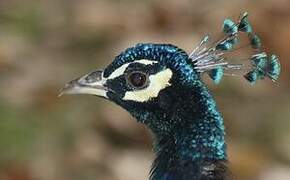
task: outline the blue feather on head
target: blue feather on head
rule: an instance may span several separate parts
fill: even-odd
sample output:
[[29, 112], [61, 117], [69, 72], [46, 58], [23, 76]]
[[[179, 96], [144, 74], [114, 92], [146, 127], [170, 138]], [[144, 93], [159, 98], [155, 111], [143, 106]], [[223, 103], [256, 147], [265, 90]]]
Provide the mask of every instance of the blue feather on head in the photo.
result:
[[[91, 94], [108, 99], [124, 108], [141, 123], [147, 126], [154, 133], [154, 148], [156, 155], [150, 174], [150, 180], [227, 180], [229, 172], [226, 166], [227, 158], [225, 135], [225, 130], [222, 117], [210, 92], [202, 80], [201, 75], [205, 73], [217, 84], [221, 81], [224, 75], [241, 75], [252, 84], [261, 79], [270, 78], [273, 82], [278, 79], [281, 69], [278, 57], [274, 55], [268, 56], [262, 49], [261, 39], [254, 33], [248, 18], [248, 13], [243, 13], [237, 23], [228, 18], [223, 21], [223, 37], [209, 44], [209, 36], [205, 36], [196, 48], [189, 54], [174, 45], [168, 44], [141, 43], [124, 51], [117, 56], [112, 63], [103, 70], [96, 70], [67, 84], [62, 93], [71, 94]], [[235, 62], [236, 55], [228, 56], [232, 53], [245, 47], [249, 47], [254, 53], [240, 63]], [[239, 46], [242, 34], [246, 35], [247, 41], [247, 46]]]
[[[217, 84], [220, 82], [224, 74], [227, 75], [225, 71], [232, 71], [229, 75], [239, 74], [244, 72], [244, 78], [252, 84], [255, 84], [257, 80], [267, 77], [273, 81], [277, 81], [281, 70], [280, 64], [277, 56], [275, 55], [268, 56], [262, 49], [262, 44], [260, 38], [253, 32], [253, 28], [248, 19], [248, 13], [244, 12], [236, 24], [233, 20], [228, 18], [224, 20], [223, 25], [223, 29], [224, 37], [218, 40], [211, 44], [207, 47], [204, 47], [208, 41], [209, 37], [207, 35], [204, 39], [195, 50], [191, 53], [190, 57], [196, 68], [200, 73], [206, 72], [213, 81]], [[243, 62], [239, 64], [231, 63], [236, 57], [229, 58], [225, 56], [237, 50], [241, 49], [250, 46], [254, 52], [254, 54]], [[248, 41], [248, 45], [240, 47], [236, 47], [239, 45], [239, 37], [243, 34], [247, 35]]]

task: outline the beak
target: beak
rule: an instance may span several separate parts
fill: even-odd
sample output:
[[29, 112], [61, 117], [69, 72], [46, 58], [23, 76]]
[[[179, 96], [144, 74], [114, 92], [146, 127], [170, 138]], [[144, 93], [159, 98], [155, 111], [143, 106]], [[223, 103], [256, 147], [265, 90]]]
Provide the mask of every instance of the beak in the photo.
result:
[[64, 86], [64, 87], [60, 92], [58, 96], [59, 97], [60, 97], [65, 94], [89, 94], [98, 96], [102, 97], [107, 98], [108, 87], [107, 89], [105, 86], [106, 80], [107, 79], [103, 77], [103, 71], [101, 70], [96, 70], [84, 76], [71, 81]]

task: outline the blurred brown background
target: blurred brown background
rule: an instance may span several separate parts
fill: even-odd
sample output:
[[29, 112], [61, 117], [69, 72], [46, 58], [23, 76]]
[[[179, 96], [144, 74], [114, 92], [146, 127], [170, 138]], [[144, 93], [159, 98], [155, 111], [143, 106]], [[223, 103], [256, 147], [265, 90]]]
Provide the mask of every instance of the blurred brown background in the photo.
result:
[[152, 158], [150, 134], [123, 110], [110, 102], [90, 96], [80, 96], [57, 98], [57, 93], [64, 83], [93, 69], [105, 66], [122, 50], [139, 42], [152, 42], [173, 43], [188, 51], [207, 33], [213, 34], [220, 31], [223, 19], [227, 17], [237, 18], [241, 12], [248, 11], [255, 30], [261, 37], [268, 53], [275, 53], [280, 57], [282, 65], [282, 75], [278, 83], [272, 83], [267, 80], [251, 86], [241, 78], [225, 78], [219, 86], [213, 86], [211, 82], [208, 83], [215, 96], [226, 123], [231, 168], [237, 180], [290, 180], [290, 86], [289, 82], [290, 72], [290, 0], [238, 0], [234, 1], [218, 0], [168, 0], [164, 1], [150, 0], [145, 1], [121, 0], [0, 0], [0, 180], [147, 180]]

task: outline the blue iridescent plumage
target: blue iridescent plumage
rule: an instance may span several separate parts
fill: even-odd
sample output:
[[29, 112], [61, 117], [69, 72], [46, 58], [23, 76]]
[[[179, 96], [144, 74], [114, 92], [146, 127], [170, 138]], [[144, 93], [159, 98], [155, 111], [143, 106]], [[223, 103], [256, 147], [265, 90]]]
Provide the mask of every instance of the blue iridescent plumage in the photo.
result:
[[223, 32], [227, 34], [234, 34], [238, 32], [238, 26], [236, 26], [236, 24], [230, 19], [225, 19], [223, 25]]
[[[158, 101], [152, 100], [149, 107], [144, 107], [140, 109], [138, 104], [133, 102], [124, 102], [120, 100], [112, 94], [109, 94], [110, 99], [126, 109], [140, 122], [145, 124], [153, 131], [155, 138], [155, 151], [157, 155], [156, 159], [153, 164], [151, 175], [151, 180], [163, 180], [168, 179], [175, 180], [186, 180], [187, 178], [198, 179], [199, 176], [205, 178], [202, 174], [203, 163], [213, 166], [222, 166], [227, 160], [223, 120], [218, 110], [214, 101], [205, 85], [202, 81], [199, 73], [193, 68], [194, 66], [186, 52], [173, 45], [165, 44], [139, 44], [134, 47], [129, 48], [119, 55], [105, 70], [104, 77], [108, 76], [117, 68], [124, 64], [134, 60], [147, 59], [158, 61], [161, 66], [168, 67], [174, 71], [174, 76], [171, 87], [166, 89], [159, 94]], [[223, 172], [216, 172], [215, 168], [211, 171], [221, 176], [226, 176], [226, 167]], [[179, 168], [183, 163], [187, 163], [191, 165], [183, 170]], [[184, 179], [179, 176], [184, 173]], [[151, 108], [155, 108], [153, 113]]]
[[250, 43], [252, 47], [252, 48], [257, 49], [259, 49], [261, 46], [261, 41], [259, 37], [255, 34], [250, 33], [248, 36], [249, 36]]
[[134, 60], [146, 59], [155, 60], [159, 61], [160, 63], [170, 67], [175, 70], [177, 74], [182, 74], [181, 83], [192, 83], [194, 86], [194, 79], [197, 79], [199, 76], [199, 74], [193, 70], [189, 63], [190, 61], [186, 52], [173, 45], [167, 44], [157, 44], [149, 43], [145, 44], [141, 43], [134, 46], [136, 47], [129, 48], [116, 57], [114, 61], [105, 69], [104, 76], [106, 77], [122, 64], [130, 62]]
[[[234, 75], [236, 74], [243, 73], [245, 79], [249, 81], [251, 84], [255, 84], [257, 80], [267, 77], [274, 81], [276, 81], [280, 73], [280, 66], [278, 58], [274, 56], [268, 57], [266, 53], [262, 49], [262, 44], [260, 39], [253, 31], [253, 29], [248, 19], [248, 14], [244, 13], [240, 18], [237, 23], [230, 19], [225, 19], [223, 23], [223, 32], [225, 36], [219, 40], [212, 44], [210, 44], [206, 47], [204, 47], [209, 40], [208, 35], [205, 41], [204, 39], [200, 44], [190, 55], [190, 57], [196, 66], [195, 68], [201, 73], [206, 72], [209, 76], [216, 84], [220, 82], [224, 74]], [[236, 50], [245, 48], [250, 46], [254, 54], [243, 62], [237, 63], [231, 63], [236, 57], [232, 57], [226, 56]], [[248, 44], [239, 47], [239, 37], [244, 34], [246, 34], [248, 40]]]
[[[124, 108], [141, 123], [145, 125], [154, 133], [154, 150], [156, 154], [150, 173], [150, 180], [226, 180], [231, 179], [226, 165], [227, 159], [225, 136], [225, 129], [222, 117], [211, 94], [202, 80], [202, 74], [207, 73], [216, 85], [220, 83], [224, 75], [234, 75], [240, 72], [247, 81], [254, 84], [259, 80], [267, 77], [274, 81], [278, 79], [281, 69], [277, 56], [273, 55], [269, 57], [261, 48], [262, 44], [257, 35], [253, 33], [253, 29], [248, 19], [248, 14], [244, 13], [237, 22], [227, 18], [223, 23], [223, 38], [209, 44], [209, 36], [205, 36], [196, 48], [189, 54], [174, 45], [168, 44], [141, 43], [124, 51], [115, 58], [113, 62], [102, 71], [99, 70], [72, 81], [65, 86], [66, 91], [93, 94], [106, 98]], [[227, 56], [239, 49], [239, 37], [245, 33], [248, 40], [246, 47], [250, 47], [254, 53], [240, 63], [232, 62], [234, 56]], [[138, 83], [144, 83], [144, 85], [134, 89], [131, 77], [133, 73], [140, 75], [132, 79]]]
[[254, 71], [251, 71], [244, 75], [245, 79], [249, 81], [250, 84], [255, 84], [258, 79], [258, 75], [257, 71], [253, 70]]
[[275, 81], [277, 80], [280, 74], [281, 70], [281, 66], [277, 56], [276, 55], [272, 55], [270, 58], [268, 66], [268, 71], [267, 71], [271, 79]]
[[254, 66], [258, 67], [262, 69], [264, 69], [266, 67], [267, 63], [267, 57], [266, 53], [262, 53], [254, 55], [253, 55], [251, 59], [252, 62]]
[[243, 13], [243, 14], [238, 25], [238, 30], [242, 32], [251, 33], [252, 33], [252, 27], [250, 23], [249, 22], [248, 17], [248, 13], [247, 12]]
[[224, 71], [223, 73], [223, 68], [221, 67], [217, 67], [217, 68], [212, 70], [208, 73], [210, 77], [214, 82], [215, 84], [219, 84], [222, 79], [223, 75]]

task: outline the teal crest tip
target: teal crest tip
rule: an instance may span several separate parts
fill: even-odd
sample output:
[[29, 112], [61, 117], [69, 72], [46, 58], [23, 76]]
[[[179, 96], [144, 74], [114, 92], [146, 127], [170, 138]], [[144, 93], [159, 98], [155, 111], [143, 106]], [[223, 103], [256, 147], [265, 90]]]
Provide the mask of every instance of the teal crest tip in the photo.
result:
[[[237, 22], [236, 22], [229, 18], [226, 18], [223, 23], [222, 27], [223, 37], [211, 43], [209, 43], [210, 36], [205, 36], [198, 46], [193, 50], [189, 56], [195, 68], [198, 72], [208, 74], [215, 84], [219, 84], [224, 75], [239, 76], [243, 77], [251, 84], [255, 84], [257, 80], [261, 80], [267, 77], [273, 81], [277, 81], [281, 71], [281, 66], [278, 57], [275, 55], [268, 56], [262, 48], [262, 42], [258, 35], [253, 30], [253, 28], [248, 18], [248, 13], [244, 12], [240, 17]], [[247, 58], [237, 58], [240, 56], [235, 53], [247, 48], [253, 53]], [[241, 45], [240, 40], [243, 35], [247, 41], [247, 43]]]

